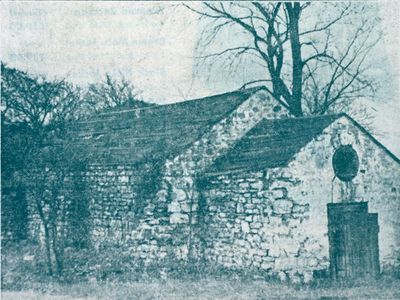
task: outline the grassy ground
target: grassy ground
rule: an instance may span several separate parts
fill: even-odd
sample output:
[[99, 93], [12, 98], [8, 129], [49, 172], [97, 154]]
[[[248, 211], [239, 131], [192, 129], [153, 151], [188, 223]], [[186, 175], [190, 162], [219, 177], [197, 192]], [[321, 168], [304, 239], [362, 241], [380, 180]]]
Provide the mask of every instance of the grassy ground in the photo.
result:
[[277, 283], [271, 283], [263, 281], [250, 281], [207, 279], [196, 281], [171, 280], [147, 282], [121, 283], [82, 283], [70, 285], [52, 284], [41, 284], [28, 291], [2, 291], [2, 299], [23, 299], [29, 300], [38, 299], [42, 300], [81, 299], [138, 299], [142, 300], [151, 299], [208, 299], [212, 300], [217, 299], [225, 300], [238, 299], [254, 300], [271, 299], [337, 299], [400, 299], [400, 280], [386, 279], [374, 282], [360, 283], [352, 287], [342, 287], [338, 285], [329, 287], [307, 286], [296, 287]]
[[[145, 273], [142, 269], [129, 273], [134, 267], [118, 255], [112, 255], [100, 256], [91, 252], [81, 254], [73, 260], [68, 260], [69, 271], [64, 272], [70, 275], [62, 277], [62, 283], [46, 275], [46, 263], [40, 256], [42, 252], [31, 245], [20, 244], [2, 249], [1, 258], [1, 280], [1, 299], [23, 300], [100, 299], [114, 299], [118, 300], [133, 299], [175, 299], [205, 299], [220, 300], [242, 299], [246, 300], [293, 299], [317, 299], [321, 300], [356, 299], [400, 299], [400, 278], [387, 276], [375, 281], [366, 282], [334, 284], [324, 281], [317, 281], [310, 285], [293, 285], [259, 279], [254, 279], [250, 276], [244, 277], [213, 273], [205, 273], [193, 277], [182, 269], [177, 269], [174, 274], [165, 279]], [[91, 264], [98, 264], [94, 272], [87, 273]], [[95, 261], [91, 262], [89, 257], [96, 257]], [[113, 261], [106, 261], [110, 257], [114, 257]], [[125, 268], [116, 268], [118, 264]], [[35, 259], [27, 259], [30, 255]], [[111, 270], [108, 265], [112, 266]]]

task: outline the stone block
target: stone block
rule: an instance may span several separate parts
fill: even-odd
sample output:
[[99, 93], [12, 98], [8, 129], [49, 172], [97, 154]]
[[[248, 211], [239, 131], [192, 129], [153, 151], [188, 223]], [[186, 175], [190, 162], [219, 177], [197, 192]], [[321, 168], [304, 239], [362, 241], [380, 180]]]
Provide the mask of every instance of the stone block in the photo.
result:
[[170, 217], [170, 223], [173, 224], [177, 224], [188, 223], [189, 221], [189, 216], [187, 214], [177, 213], [172, 213]]
[[175, 201], [174, 201], [169, 204], [168, 205], [168, 211], [173, 213], [177, 213], [181, 212], [181, 208], [179, 203]]
[[275, 260], [275, 258], [270, 256], [269, 257], [269, 252], [268, 255], [263, 256], [263, 262], [268, 262], [266, 263], [274, 262]]
[[244, 247], [245, 246], [247, 242], [244, 240], [238, 239], [233, 242], [239, 246]]
[[186, 202], [182, 202], [181, 201], [180, 206], [182, 212], [186, 212], [186, 213], [191, 211], [190, 204]]
[[254, 209], [256, 206], [255, 205], [250, 203], [247, 203], [244, 205], [245, 209]]
[[278, 277], [281, 282], [286, 282], [288, 278], [287, 277], [286, 273], [282, 271], [281, 271], [279, 272], [278, 273]]
[[257, 192], [257, 196], [261, 198], [268, 199], [272, 197], [272, 192], [269, 190], [265, 190]]
[[316, 240], [312, 240], [308, 239], [304, 244], [304, 250], [307, 252], [311, 252], [311, 253], [315, 252], [319, 252], [322, 247]]
[[114, 176], [115, 174], [115, 172], [113, 171], [107, 171], [107, 174], [105, 175], [110, 176]]
[[286, 198], [288, 193], [287, 189], [284, 187], [276, 187], [271, 190], [271, 194], [274, 199], [277, 199]]
[[262, 211], [263, 215], [265, 216], [269, 216], [271, 215], [273, 211], [272, 206], [268, 205], [269, 206], [264, 207]]
[[291, 210], [293, 206], [293, 202], [291, 200], [283, 199], [279, 199], [281, 200], [276, 200], [273, 204], [273, 212], [277, 214], [287, 214], [291, 213]]
[[276, 270], [286, 271], [287, 270], [296, 270], [297, 268], [297, 262], [296, 258], [292, 257], [279, 257], [275, 259], [275, 264], [274, 266]]
[[252, 222], [253, 220], [253, 216], [246, 216], [245, 219], [247, 222]]
[[258, 222], [255, 222], [254, 224], [254, 222], [250, 224], [250, 228], [254, 229], [258, 229], [262, 227], [263, 226], [262, 223]]
[[253, 176], [257, 176], [255, 177], [259, 178], [263, 177], [263, 173], [261, 172], [257, 172], [253, 174], [255, 175]]
[[218, 209], [218, 207], [213, 205], [210, 205], [208, 209], [210, 212], [216, 212]]
[[308, 204], [304, 205], [294, 204], [292, 210], [293, 213], [301, 214], [307, 212], [305, 211], [309, 211], [309, 206]]
[[256, 215], [254, 216], [253, 217], [253, 222], [262, 222], [262, 220], [261, 216], [257, 215]]
[[175, 201], [182, 201], [186, 200], [186, 194], [184, 190], [180, 189], [174, 187], [173, 190], [172, 195], [172, 199]]
[[280, 245], [274, 244], [270, 244], [269, 246], [269, 250], [268, 252], [269, 256], [274, 257], [278, 257], [280, 256], [282, 252], [279, 246]]
[[253, 204], [261, 204], [265, 201], [263, 199], [259, 198], [252, 197], [252, 199], [251, 199]]
[[297, 272], [292, 272], [294, 271], [288, 273], [289, 277], [291, 283], [297, 285], [301, 283], [302, 282], [301, 277]]
[[249, 187], [249, 183], [247, 182], [242, 182], [244, 183], [240, 183], [239, 186], [241, 189], [248, 189]]
[[303, 281], [306, 285], [307, 284], [311, 282], [312, 282], [313, 278], [313, 272], [303, 272]]
[[160, 201], [165, 202], [167, 200], [168, 192], [166, 189], [162, 189], [158, 191], [156, 195], [157, 199]]
[[254, 255], [253, 258], [253, 262], [256, 262], [258, 266], [259, 265], [262, 263], [262, 257], [258, 255]]
[[250, 184], [251, 188], [253, 188], [259, 191], [261, 191], [263, 188], [263, 183], [260, 181], [256, 182]]
[[237, 201], [240, 203], [246, 203], [247, 201], [247, 199], [245, 197], [241, 196], [237, 198], [239, 199]]
[[262, 268], [260, 269], [266, 270], [275, 268], [274, 267], [274, 263], [273, 261], [271, 262], [262, 262], [260, 267]]
[[245, 221], [242, 221], [241, 224], [241, 228], [243, 233], [249, 233], [250, 230], [249, 223]]
[[296, 254], [298, 253], [300, 247], [300, 243], [297, 242], [297, 241], [290, 237], [281, 237], [275, 240], [278, 243], [280, 248], [285, 250], [286, 253], [295, 255]]

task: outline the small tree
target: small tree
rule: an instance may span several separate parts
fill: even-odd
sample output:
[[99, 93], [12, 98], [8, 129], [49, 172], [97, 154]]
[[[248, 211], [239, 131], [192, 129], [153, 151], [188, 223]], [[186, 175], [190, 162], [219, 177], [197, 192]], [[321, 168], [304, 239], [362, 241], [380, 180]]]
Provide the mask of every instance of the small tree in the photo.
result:
[[[81, 180], [81, 172], [85, 169], [86, 159], [82, 150], [61, 140], [56, 141], [52, 140], [50, 144], [41, 148], [37, 148], [32, 152], [32, 156], [27, 160], [28, 164], [23, 170], [22, 174], [29, 199], [34, 206], [33, 213], [37, 216], [43, 232], [48, 271], [50, 275], [61, 275], [64, 268], [64, 250], [70, 239], [74, 237], [67, 236], [71, 233], [71, 223], [81, 215], [74, 215], [72, 208], [78, 201], [83, 201], [83, 196], [80, 190], [75, 191], [75, 182]], [[79, 220], [80, 224], [85, 220]]]
[[61, 138], [66, 136], [65, 126], [69, 120], [77, 119], [80, 115], [80, 109], [83, 101], [79, 89], [64, 80], [49, 80], [42, 76], [34, 76], [1, 63], [2, 75], [1, 79], [2, 97], [2, 125], [3, 129], [2, 140], [2, 180], [11, 182], [13, 186], [17, 186], [23, 189], [33, 205], [32, 215], [36, 215], [44, 231], [44, 240], [49, 274], [61, 274], [63, 269], [63, 254], [66, 243], [67, 218], [71, 217], [68, 210], [73, 203], [73, 178], [70, 174], [78, 174], [84, 165], [85, 153]]
[[118, 108], [139, 108], [152, 105], [141, 100], [139, 95], [132, 83], [124, 78], [116, 79], [107, 73], [104, 80], [100, 83], [90, 84], [85, 95], [85, 99], [87, 100], [86, 104], [90, 106], [95, 112]]

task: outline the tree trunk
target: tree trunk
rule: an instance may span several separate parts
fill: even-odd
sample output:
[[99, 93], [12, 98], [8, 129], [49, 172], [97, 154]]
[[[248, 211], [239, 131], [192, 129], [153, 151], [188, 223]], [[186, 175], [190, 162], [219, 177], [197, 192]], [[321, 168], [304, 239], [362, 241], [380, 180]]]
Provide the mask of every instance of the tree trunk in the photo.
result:
[[297, 117], [303, 115], [302, 104], [302, 67], [301, 46], [299, 32], [299, 21], [300, 17], [301, 9], [300, 3], [297, 2], [293, 3], [285, 3], [288, 14], [289, 20], [289, 29], [291, 50], [292, 60], [292, 95], [290, 103], [289, 102], [291, 112]]
[[63, 267], [63, 263], [61, 253], [61, 248], [60, 251], [59, 251], [57, 243], [56, 233], [57, 232], [53, 231], [53, 236], [52, 249], [54, 254], [56, 265], [56, 272], [58, 276], [60, 276], [62, 275]]
[[51, 257], [51, 252], [50, 237], [48, 228], [47, 224], [44, 224], [45, 242], [46, 253], [48, 272], [51, 277], [53, 275], [53, 271]]

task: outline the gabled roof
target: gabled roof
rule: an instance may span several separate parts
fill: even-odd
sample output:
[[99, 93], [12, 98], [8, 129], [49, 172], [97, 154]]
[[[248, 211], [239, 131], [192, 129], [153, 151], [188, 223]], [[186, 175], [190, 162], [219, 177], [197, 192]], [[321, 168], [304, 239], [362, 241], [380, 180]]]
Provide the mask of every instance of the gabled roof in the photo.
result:
[[365, 134], [379, 147], [399, 164], [400, 160], [371, 135], [368, 131], [345, 113], [337, 114], [308, 117], [276, 119], [274, 120], [268, 119], [264, 119], [249, 131], [228, 153], [217, 159], [211, 167], [205, 172], [209, 175], [223, 173], [231, 173], [249, 170], [256, 170], [287, 166], [294, 156], [298, 152], [338, 118], [345, 117], [354, 125]]
[[348, 115], [344, 113], [340, 114], [340, 115], [345, 117], [355, 126], [362, 132], [367, 136], [379, 147], [390, 157], [396, 162], [399, 164], [400, 164], [400, 159], [395, 155], [381, 143], [367, 130], [361, 125]]
[[75, 142], [88, 149], [91, 153], [93, 163], [111, 164], [120, 163], [138, 163], [144, 160], [153, 159], [164, 159], [169, 156], [173, 156], [178, 154], [195, 141], [213, 125], [225, 117], [234, 110], [243, 102], [264, 87], [255, 87], [209, 97], [166, 105], [152, 106], [144, 108], [103, 113], [91, 119], [73, 124], [70, 131], [71, 137]]
[[216, 160], [212, 167], [208, 171], [208, 173], [233, 172], [237, 171], [262, 169], [286, 166], [293, 156], [303, 147], [324, 130], [327, 126], [340, 117], [340, 115], [326, 115], [315, 117], [288, 118], [280, 119], [264, 119], [254, 127], [225, 155]]

